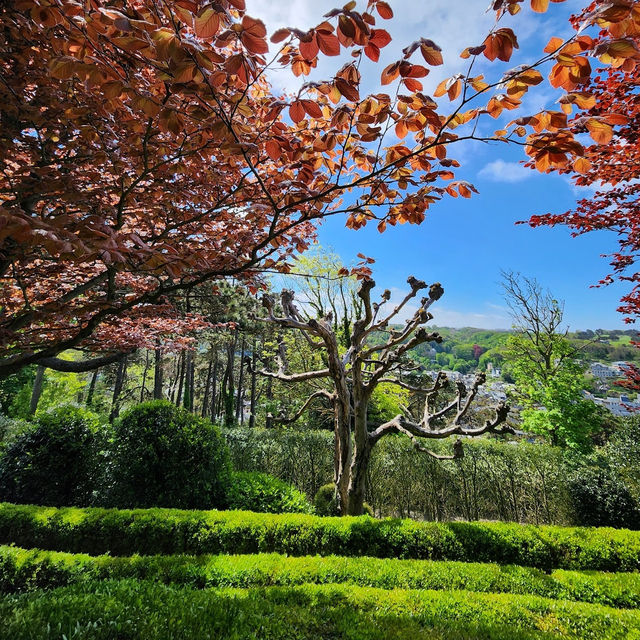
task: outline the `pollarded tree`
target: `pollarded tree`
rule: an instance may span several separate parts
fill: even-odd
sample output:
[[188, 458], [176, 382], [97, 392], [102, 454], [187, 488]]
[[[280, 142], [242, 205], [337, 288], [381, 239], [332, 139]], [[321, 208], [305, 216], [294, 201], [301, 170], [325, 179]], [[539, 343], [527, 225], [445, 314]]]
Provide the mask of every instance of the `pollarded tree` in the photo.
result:
[[[267, 311], [265, 320], [279, 327], [300, 330], [313, 350], [320, 350], [327, 365], [322, 369], [287, 374], [286, 354], [281, 354], [279, 371], [259, 371], [263, 375], [288, 383], [327, 379], [331, 385], [310, 395], [295, 415], [287, 421], [293, 421], [300, 417], [315, 398], [325, 398], [333, 406], [335, 443], [334, 478], [337, 502], [342, 515], [362, 514], [366, 472], [373, 446], [386, 434], [399, 432], [412, 439], [417, 449], [438, 458], [442, 458], [421, 445], [421, 440], [446, 438], [450, 436], [477, 436], [487, 432], [513, 432], [505, 423], [509, 407], [501, 402], [495, 409], [495, 415], [477, 427], [469, 423], [469, 410], [481, 384], [485, 381], [484, 374], [478, 374], [469, 390], [463, 382], [456, 382], [454, 394], [448, 393], [449, 379], [440, 371], [430, 387], [419, 387], [402, 380], [399, 375], [406, 364], [405, 356], [413, 347], [426, 342], [441, 342], [439, 334], [427, 331], [424, 325], [433, 317], [427, 309], [444, 294], [440, 283], [429, 285], [411, 276], [408, 280], [410, 291], [389, 313], [383, 309], [391, 294], [385, 289], [379, 302], [371, 302], [371, 291], [376, 284], [370, 279], [363, 280], [357, 294], [362, 303], [362, 314], [353, 324], [349, 346], [345, 351], [341, 349], [330, 315], [307, 320], [294, 305], [293, 291], [283, 290], [280, 296], [281, 311], [276, 310], [276, 301], [272, 295], [263, 296], [263, 304]], [[373, 392], [380, 383], [393, 383], [423, 398], [422, 409], [417, 416], [408, 410], [372, 430], [368, 429], [367, 412]], [[420, 307], [402, 327], [394, 328], [391, 324], [407, 306], [423, 289], [428, 289], [428, 296], [422, 298]], [[375, 332], [388, 335], [385, 342], [373, 344], [369, 339]], [[462, 441], [457, 439], [452, 458], [462, 456]]]
[[[624, 28], [626, 17], [609, 8], [629, 5], [628, 0], [599, 3], [586, 21], [612, 27], [597, 43], [583, 34], [566, 43], [554, 41], [539, 61], [485, 77], [473, 74], [477, 57], [508, 62], [518, 45], [515, 32], [498, 21], [519, 11], [523, 0], [493, 0], [497, 21], [484, 41], [461, 51], [466, 71], [442, 81], [430, 98], [420, 80], [443, 62], [440, 47], [427, 36], [407, 45], [400, 58], [381, 70], [379, 91], [360, 96], [361, 64], [365, 57], [376, 63], [391, 37], [377, 22], [394, 16], [385, 0], [346, 4], [306, 31], [288, 28], [273, 32], [271, 55], [265, 24], [247, 14], [244, 0], [18, 0], [0, 5], [0, 378], [31, 364], [61, 366], [54, 356], [69, 348], [128, 351], [138, 346], [153, 348], [166, 332], [174, 333], [175, 313], [170, 296], [227, 276], [249, 277], [264, 268], [285, 268], [292, 253], [306, 249], [317, 222], [327, 215], [343, 214], [348, 227], [423, 222], [427, 209], [442, 197], [471, 197], [473, 186], [453, 179], [458, 163], [448, 151], [458, 140], [497, 140], [522, 144], [541, 172], [579, 160], [583, 150], [561, 112], [547, 110], [483, 137], [477, 122], [517, 109], [529, 88], [544, 81], [536, 66], [554, 60], [551, 82], [569, 92], [566, 99], [582, 107], [587, 103], [579, 90], [591, 73], [586, 56], [605, 58], [614, 65], [637, 57]], [[297, 76], [308, 75], [321, 56], [354, 55], [323, 82], [302, 82], [299, 91], [285, 97], [271, 90], [267, 77], [274, 66], [288, 68]], [[590, 117], [585, 126], [596, 132], [608, 129], [612, 116], [606, 113]], [[549, 0], [529, 0], [534, 11], [546, 11]], [[397, 85], [385, 94], [384, 85]]]

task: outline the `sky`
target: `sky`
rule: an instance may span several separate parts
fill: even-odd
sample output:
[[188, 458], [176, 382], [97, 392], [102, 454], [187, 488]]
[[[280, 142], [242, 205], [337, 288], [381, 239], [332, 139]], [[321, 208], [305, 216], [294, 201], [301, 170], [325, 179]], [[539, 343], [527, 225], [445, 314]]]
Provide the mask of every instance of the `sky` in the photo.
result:
[[[589, 192], [575, 187], [567, 177], [540, 173], [522, 167], [523, 150], [498, 143], [485, 144], [474, 141], [452, 146], [450, 156], [462, 163], [455, 178], [469, 181], [480, 191], [470, 199], [446, 198], [431, 207], [423, 224], [389, 227], [381, 235], [373, 225], [357, 231], [346, 230], [343, 217], [328, 218], [319, 229], [319, 244], [338, 253], [346, 265], [355, 263], [358, 251], [374, 258], [373, 276], [379, 287], [391, 289], [396, 300], [407, 290], [406, 279], [410, 274], [429, 282], [441, 281], [446, 295], [431, 309], [439, 326], [470, 326], [491, 329], [509, 328], [512, 323], [503, 299], [500, 283], [500, 270], [514, 271], [535, 279], [565, 303], [565, 321], [570, 330], [605, 328], [630, 328], [616, 309], [627, 288], [617, 283], [606, 287], [594, 287], [610, 270], [605, 254], [616, 250], [616, 237], [610, 232], [591, 233], [574, 239], [566, 228], [533, 228], [515, 223], [536, 214], [565, 212]], [[380, 89], [377, 81], [382, 68], [400, 57], [402, 48], [421, 37], [430, 38], [442, 47], [445, 64], [434, 69], [425, 81], [425, 92], [430, 94], [441, 79], [465, 70], [458, 55], [464, 47], [480, 44], [493, 23], [494, 13], [486, 11], [488, 0], [388, 0], [395, 13], [394, 19], [377, 24], [389, 31], [393, 41], [383, 51], [379, 65], [364, 68], [360, 95]], [[496, 69], [504, 70], [535, 60], [552, 35], [565, 36], [571, 32], [566, 17], [584, 4], [577, 0], [568, 0], [562, 4], [551, 4], [548, 14], [533, 14], [525, 1], [523, 12], [509, 23], [519, 37], [520, 49], [510, 63], [480, 64], [477, 71]], [[325, 0], [293, 0], [289, 2], [247, 0], [247, 13], [266, 22], [269, 33], [282, 26], [308, 28], [322, 22], [322, 15], [339, 4]], [[546, 82], [530, 92], [524, 113], [553, 107], [558, 97]], [[276, 72], [269, 79], [276, 90], [296, 91], [301, 81], [286, 72]], [[324, 57], [309, 79], [332, 77], [343, 62]], [[490, 132], [499, 127], [492, 120]]]

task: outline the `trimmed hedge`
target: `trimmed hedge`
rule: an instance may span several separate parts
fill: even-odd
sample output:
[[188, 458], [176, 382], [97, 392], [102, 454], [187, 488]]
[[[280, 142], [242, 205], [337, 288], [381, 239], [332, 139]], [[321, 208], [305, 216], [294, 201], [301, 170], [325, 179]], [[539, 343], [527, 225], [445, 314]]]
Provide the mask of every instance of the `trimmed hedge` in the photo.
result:
[[508, 523], [440, 523], [393, 519], [377, 520], [367, 517], [325, 518], [300, 514], [258, 514], [250, 512], [188, 511], [165, 509], [130, 510], [34, 507], [2, 503], [0, 507], [0, 543], [13, 543], [19, 546], [95, 554], [132, 555], [177, 554], [278, 552], [293, 555], [322, 554], [493, 562], [543, 568], [588, 569], [618, 571], [635, 571], [640, 569], [640, 533], [626, 530], [523, 525]]
[[132, 578], [189, 586], [195, 588], [230, 587], [291, 586], [306, 584], [346, 584], [387, 589], [461, 590], [541, 596], [556, 599], [580, 601], [622, 608], [640, 608], [640, 573], [577, 572], [558, 570], [548, 575], [537, 569], [491, 564], [388, 559], [308, 556], [302, 557], [288, 557], [277, 554], [233, 556], [146, 556], [116, 557], [33, 550], [5, 546], [0, 548], [0, 591], [8, 593], [55, 588], [85, 581]]
[[640, 611], [620, 610], [596, 605], [505, 594], [480, 594], [466, 591], [450, 592], [396, 590], [392, 591], [341, 585], [309, 585], [246, 590], [224, 589], [197, 591], [186, 588], [130, 580], [83, 584], [52, 591], [4, 597], [0, 601], [0, 639], [15, 640], [60, 637], [97, 640], [119, 638], [153, 640], [188, 638], [195, 640], [218, 637], [302, 640], [322, 638], [383, 639], [484, 639], [519, 640], [534, 638], [570, 638], [610, 640], [637, 638], [640, 633]]

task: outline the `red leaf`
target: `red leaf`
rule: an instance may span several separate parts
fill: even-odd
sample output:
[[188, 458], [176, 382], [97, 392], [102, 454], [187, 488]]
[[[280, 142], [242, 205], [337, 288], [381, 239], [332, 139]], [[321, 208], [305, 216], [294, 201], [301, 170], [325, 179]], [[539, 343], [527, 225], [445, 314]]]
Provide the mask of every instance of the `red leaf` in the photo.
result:
[[375, 45], [370, 43], [365, 46], [364, 51], [365, 55], [370, 59], [375, 62], [379, 61], [380, 53], [380, 49]]
[[339, 92], [346, 98], [351, 101], [358, 102], [360, 98], [359, 93], [356, 87], [350, 84], [345, 80], [341, 78], [335, 78], [335, 85]]
[[384, 19], [389, 19], [393, 18], [393, 11], [389, 5], [385, 2], [377, 2], [376, 7], [378, 14]]
[[292, 121], [296, 123], [296, 124], [304, 120], [305, 116], [305, 111], [300, 101], [296, 101], [290, 105], [289, 110], [289, 115]]
[[323, 117], [322, 111], [319, 105], [315, 102], [307, 99], [300, 100], [300, 102], [308, 115], [314, 118], [318, 118], [318, 119]]

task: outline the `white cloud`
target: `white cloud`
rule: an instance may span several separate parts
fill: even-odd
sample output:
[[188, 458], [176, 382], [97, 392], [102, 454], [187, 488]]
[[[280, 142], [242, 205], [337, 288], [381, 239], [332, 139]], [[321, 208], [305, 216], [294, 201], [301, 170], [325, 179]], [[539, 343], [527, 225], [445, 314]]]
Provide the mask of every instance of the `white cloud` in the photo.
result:
[[[435, 303], [429, 310], [435, 316], [430, 324], [443, 327], [470, 327], [486, 329], [510, 329], [512, 322], [506, 308], [490, 303], [484, 304], [486, 312], [466, 312], [440, 306], [439, 303]], [[391, 322], [401, 324], [410, 319], [419, 307], [419, 303], [411, 300]], [[391, 287], [391, 298], [385, 308], [388, 312], [402, 300], [409, 291]]]
[[479, 176], [496, 182], [516, 183], [528, 179], [534, 175], [533, 171], [516, 162], [507, 162], [501, 159], [497, 159], [484, 166], [478, 173]]
[[[362, 78], [361, 95], [378, 90], [381, 70], [388, 64], [402, 57], [402, 49], [421, 37], [430, 38], [442, 48], [445, 65], [431, 69], [431, 73], [424, 81], [426, 93], [432, 92], [439, 81], [455, 73], [465, 71], [469, 63], [460, 59], [459, 54], [466, 46], [480, 45], [493, 23], [495, 14], [486, 11], [487, 0], [465, 0], [463, 11], [458, 3], [447, 0], [432, 0], [418, 4], [412, 0], [391, 0], [395, 18], [387, 21], [377, 17], [376, 28], [384, 28], [391, 34], [392, 42], [383, 49], [379, 63], [374, 64], [365, 59], [361, 67]], [[332, 0], [293, 0], [283, 3], [254, 1], [247, 2], [247, 12], [252, 16], [264, 20], [269, 34], [281, 27], [293, 27], [307, 29], [322, 22], [324, 14], [343, 3]], [[270, 73], [271, 82], [281, 90], [296, 91], [306, 80], [319, 80], [331, 77], [351, 57], [348, 53], [338, 58], [320, 57], [319, 65], [308, 78], [296, 78], [288, 71]], [[414, 57], [417, 63], [421, 57], [418, 52]]]

